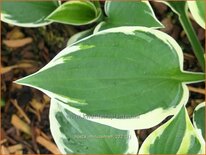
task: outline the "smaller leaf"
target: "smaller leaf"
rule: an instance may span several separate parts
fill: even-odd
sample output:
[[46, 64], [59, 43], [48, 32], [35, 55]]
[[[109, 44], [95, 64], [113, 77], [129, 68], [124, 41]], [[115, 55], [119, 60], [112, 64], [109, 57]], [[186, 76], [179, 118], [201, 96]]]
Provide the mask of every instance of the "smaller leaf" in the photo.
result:
[[92, 122], [80, 117], [65, 109], [64, 103], [61, 102], [55, 99], [51, 99], [50, 115], [50, 119], [51, 131], [55, 141], [61, 152], [65, 154], [72, 153], [79, 154], [83, 153], [90, 154], [119, 154], [128, 153], [133, 154], [137, 152], [138, 148], [138, 142], [134, 130], [121, 130], [97, 123]]
[[193, 1], [187, 1], [189, 8], [191, 12], [191, 13], [196, 21], [201, 27], [205, 29], [205, 12], [206, 14], [205, 9], [205, 0], [197, 0]]
[[202, 137], [204, 137], [204, 141], [205, 139], [205, 102], [204, 102], [200, 104], [195, 108], [195, 110], [193, 116], [193, 121], [195, 128], [196, 129], [198, 134]]
[[106, 1], [105, 4], [105, 12], [107, 16], [107, 17], [104, 23], [100, 23], [101, 26], [97, 26], [99, 30], [96, 29], [95, 31], [97, 31], [114, 27], [125, 26], [140, 26], [151, 27], [160, 28], [164, 27], [158, 20], [155, 16], [155, 15], [149, 2], [145, 1], [140, 2], [136, 1], [124, 2], [110, 1]]
[[77, 0], [75, 1], [71, 1], [63, 3], [60, 7], [59, 7], [52, 13], [47, 17], [48, 20], [66, 24], [75, 25], [82, 25], [89, 24], [96, 21], [101, 15], [101, 10], [96, 8], [94, 4], [88, 1], [83, 1]]
[[142, 145], [140, 149], [139, 154], [200, 154], [205, 152], [204, 143], [199, 137], [195, 131], [195, 130], [186, 111], [186, 109], [183, 105], [179, 113], [166, 123], [161, 126], [149, 135]]
[[19, 2], [4, 0], [1, 4], [2, 11], [1, 12], [1, 20], [7, 23], [18, 26], [27, 27], [36, 27], [46, 25], [52, 23], [46, 20], [44, 19], [55, 10], [59, 5], [59, 1], [55, 0], [47, 1], [43, 2], [37, 1], [28, 1], [22, 2], [24, 1], [17, 1]]

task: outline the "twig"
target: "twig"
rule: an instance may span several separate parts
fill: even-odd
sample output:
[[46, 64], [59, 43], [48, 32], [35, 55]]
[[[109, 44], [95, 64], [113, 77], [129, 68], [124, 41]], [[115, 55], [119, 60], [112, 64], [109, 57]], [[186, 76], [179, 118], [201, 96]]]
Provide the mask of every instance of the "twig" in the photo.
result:
[[198, 93], [205, 95], [206, 93], [204, 89], [192, 87], [193, 86], [188, 86], [189, 90], [193, 92]]
[[49, 141], [44, 138], [40, 136], [38, 136], [36, 140], [37, 142], [46, 148], [51, 152], [54, 154], [61, 154], [61, 153], [58, 149], [55, 144], [54, 144], [50, 141]]
[[26, 122], [29, 124], [31, 123], [30, 119], [29, 118], [23, 110], [18, 104], [16, 100], [11, 100], [11, 103], [16, 107], [20, 114], [24, 117]]

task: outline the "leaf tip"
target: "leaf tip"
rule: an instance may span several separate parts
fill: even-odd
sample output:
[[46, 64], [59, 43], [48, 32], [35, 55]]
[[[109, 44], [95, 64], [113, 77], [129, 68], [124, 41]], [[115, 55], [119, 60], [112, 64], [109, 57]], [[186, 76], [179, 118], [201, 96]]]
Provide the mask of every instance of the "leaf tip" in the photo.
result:
[[22, 85], [27, 84], [23, 81], [25, 80], [20, 79], [12, 82], [16, 84]]
[[29, 76], [26, 76], [26, 77], [19, 79], [15, 81], [13, 81], [13, 83], [21, 85], [27, 85], [27, 86], [31, 84], [31, 80], [30, 82], [29, 78], [30, 80]]

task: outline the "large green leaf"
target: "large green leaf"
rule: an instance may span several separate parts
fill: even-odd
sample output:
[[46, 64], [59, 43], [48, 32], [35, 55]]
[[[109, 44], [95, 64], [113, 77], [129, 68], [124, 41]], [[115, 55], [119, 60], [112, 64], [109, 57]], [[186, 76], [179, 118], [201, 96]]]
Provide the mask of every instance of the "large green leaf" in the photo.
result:
[[206, 15], [205, 6], [206, 8], [205, 4], [205, 0], [196, 0], [192, 1], [187, 1], [189, 8], [191, 12], [191, 13], [196, 21], [201, 27], [205, 29], [205, 13]]
[[205, 140], [205, 102], [204, 102], [200, 104], [195, 108], [195, 110], [193, 116], [193, 122], [196, 129], [200, 136], [204, 137]]
[[186, 111], [186, 108], [183, 106], [178, 114], [166, 123], [165, 124], [161, 126], [149, 135], [142, 145], [140, 149], [139, 154], [202, 154], [205, 152], [205, 148], [204, 142], [200, 139], [195, 131], [188, 115]]
[[64, 3], [59, 7], [51, 14], [49, 15], [47, 19], [53, 21], [61, 23], [69, 24], [74, 25], [80, 25], [89, 24], [97, 20], [101, 15], [101, 11], [100, 9], [95, 7], [95, 6], [92, 2], [79, 0], [72, 0], [74, 1], [69, 1]]
[[159, 28], [164, 26], [158, 21], [158, 20], [155, 16], [155, 15], [148, 1], [131, 1], [125, 2], [119, 1], [106, 1], [105, 4], [105, 12], [107, 16], [105, 19], [105, 22], [100, 23], [97, 27], [95, 31], [97, 31], [114, 27], [125, 26], [137, 26], [154, 27]]
[[55, 0], [47, 1], [43, 2], [37, 1], [16, 1], [3, 0], [1, 3], [1, 20], [7, 23], [14, 25], [25, 27], [36, 27], [46, 25], [50, 23], [52, 23], [44, 19], [51, 13], [59, 6], [59, 2]]
[[55, 141], [61, 152], [65, 154], [72, 153], [79, 154], [83, 153], [90, 154], [124, 154], [128, 153], [132, 154], [136, 154], [138, 150], [138, 142], [134, 130], [121, 130], [97, 123], [89, 121], [83, 118], [81, 118], [67, 110], [63, 107], [59, 101], [53, 99], [51, 100], [50, 115], [50, 121], [51, 131]]
[[180, 107], [188, 101], [188, 90], [185, 84], [194, 81], [199, 81], [204, 80], [204, 74], [187, 72], [182, 71], [183, 65], [183, 57], [181, 49], [172, 37], [160, 31], [144, 27], [120, 27], [102, 31], [88, 37], [75, 43], [61, 51], [51, 62], [38, 72], [32, 75], [17, 81], [18, 83], [34, 87], [41, 90], [50, 96], [58, 98], [66, 103], [68, 108], [78, 115], [96, 115], [103, 118], [91, 120], [122, 129], [135, 129], [148, 128], [158, 124], [169, 115], [176, 114]]

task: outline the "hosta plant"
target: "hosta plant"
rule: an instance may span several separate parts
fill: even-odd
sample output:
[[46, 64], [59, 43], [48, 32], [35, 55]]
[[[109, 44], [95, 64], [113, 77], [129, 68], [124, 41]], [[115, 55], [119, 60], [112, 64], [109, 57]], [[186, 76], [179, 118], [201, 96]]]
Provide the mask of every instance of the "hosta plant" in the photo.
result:
[[[55, 22], [79, 26], [80, 25], [90, 24], [95, 25], [93, 28], [79, 33], [73, 36], [68, 42], [68, 46], [50, 61], [47, 65], [37, 72], [17, 81], [17, 83], [36, 88], [48, 95], [51, 99], [50, 116], [51, 132], [58, 147], [62, 153], [115, 154], [203, 154], [205, 150], [204, 127], [204, 103], [200, 104], [196, 109], [193, 116], [193, 125], [189, 117], [185, 107], [188, 102], [189, 96], [187, 84], [195, 83], [204, 81], [206, 75], [202, 72], [190, 72], [183, 69], [183, 53], [181, 48], [175, 40], [167, 34], [157, 29], [164, 27], [156, 18], [149, 1], [143, 1], [122, 2], [110, 1], [106, 1], [103, 9], [98, 1], [70, 1], [63, 3], [57, 1], [37, 2], [14, 2], [4, 1], [2, 4], [2, 10], [1, 19], [10, 24], [27, 27], [34, 27], [41, 26]], [[188, 5], [189, 3], [191, 13], [200, 25], [204, 25], [203, 14], [206, 11], [200, 6], [205, 3], [196, 1], [196, 8], [192, 7], [190, 2], [175, 2], [159, 1], [165, 3], [173, 9], [178, 15], [181, 23], [189, 39], [201, 66], [204, 70], [204, 53], [188, 18]], [[134, 130], [151, 128], [159, 124], [169, 116], [173, 117], [150, 134], [139, 149], [138, 142], [138, 137], [136, 137]], [[27, 15], [31, 9], [36, 11], [29, 19]], [[14, 8], [24, 8], [21, 12]], [[48, 9], [43, 11], [43, 6]]]

